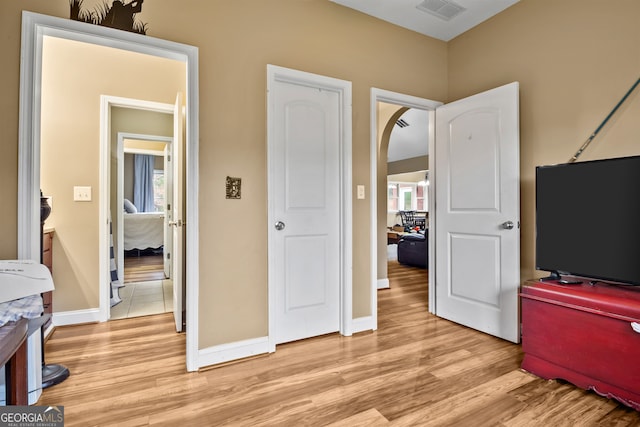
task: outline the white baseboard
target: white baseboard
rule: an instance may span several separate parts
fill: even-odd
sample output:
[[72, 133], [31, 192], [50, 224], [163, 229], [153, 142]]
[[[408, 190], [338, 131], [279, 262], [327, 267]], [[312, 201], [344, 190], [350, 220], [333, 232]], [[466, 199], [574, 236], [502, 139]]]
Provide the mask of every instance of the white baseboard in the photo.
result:
[[52, 324], [55, 326], [62, 326], [79, 324], [86, 323], [96, 323], [101, 321], [100, 311], [100, 308], [90, 309], [53, 313], [52, 320]]
[[390, 286], [389, 279], [387, 278], [383, 279], [378, 279], [377, 282], [377, 289], [386, 289], [390, 288]]
[[198, 368], [214, 365], [241, 359], [262, 354], [269, 353], [269, 341], [268, 337], [257, 338], [230, 343], [214, 346], [199, 350], [198, 355]]
[[378, 329], [373, 326], [373, 319], [370, 315], [366, 317], [364, 317], [353, 319], [352, 324], [352, 329], [353, 333], [368, 331]]

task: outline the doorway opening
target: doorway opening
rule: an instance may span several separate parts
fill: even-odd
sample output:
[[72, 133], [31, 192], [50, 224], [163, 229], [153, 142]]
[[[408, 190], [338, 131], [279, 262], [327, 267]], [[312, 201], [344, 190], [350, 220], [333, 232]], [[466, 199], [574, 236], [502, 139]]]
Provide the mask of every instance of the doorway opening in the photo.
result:
[[[419, 123], [427, 128], [423, 132], [428, 139], [424, 141], [421, 149], [427, 148], [426, 153], [433, 154], [435, 108], [442, 103], [425, 99], [374, 88], [371, 90], [371, 183], [372, 193], [370, 210], [372, 218], [371, 229], [371, 251], [372, 299], [371, 303], [374, 322], [377, 328], [377, 295], [378, 289], [389, 287], [388, 271], [390, 254], [388, 245], [394, 233], [389, 233], [388, 227], [391, 222], [392, 232], [397, 220], [404, 233], [401, 217], [394, 214], [392, 218], [388, 217], [389, 208], [388, 204], [389, 184], [388, 179], [388, 161], [389, 139], [394, 126], [406, 126], [407, 121], [400, 122], [404, 113], [413, 109], [424, 116], [425, 123]], [[401, 201], [417, 211], [417, 186], [426, 182], [426, 171], [423, 179], [415, 183], [416, 193], [405, 191], [411, 197]], [[428, 255], [427, 265], [433, 265], [432, 237], [427, 235], [424, 242]], [[424, 171], [432, 169], [432, 156], [421, 157], [417, 162], [422, 165], [418, 170]], [[427, 212], [433, 204], [433, 192], [427, 191], [421, 205]], [[429, 268], [428, 295], [433, 295], [434, 289], [431, 270]], [[429, 310], [431, 314], [435, 312], [434, 298], [428, 298]], [[432, 229], [435, 225], [435, 221], [430, 221], [428, 225]], [[400, 185], [395, 187], [399, 191]]]
[[[157, 133], [162, 133], [164, 127], [166, 135], [147, 135], [123, 132], [117, 132], [117, 187], [115, 200], [111, 199], [111, 205], [117, 207], [118, 214], [115, 250], [117, 280], [111, 280], [112, 294], [110, 320], [173, 312], [173, 285], [170, 258], [173, 237], [165, 223], [165, 218], [172, 202], [173, 182], [170, 153], [172, 140], [171, 134], [173, 115], [161, 112], [141, 112], [135, 109], [114, 107], [113, 112], [116, 119], [111, 121], [113, 127], [119, 115], [143, 114], [156, 116]], [[168, 112], [173, 106], [167, 105]], [[141, 120], [132, 120], [137, 124]]]
[[[40, 256], [40, 225], [39, 216], [41, 169], [41, 149], [42, 125], [52, 116], [43, 114], [42, 84], [47, 77], [42, 68], [43, 41], [48, 38], [66, 39], [88, 45], [119, 50], [122, 54], [160, 60], [171, 59], [181, 66], [186, 100], [184, 104], [185, 156], [185, 218], [180, 218], [175, 222], [198, 224], [198, 52], [196, 47], [78, 22], [24, 11], [22, 22], [22, 39], [20, 103], [18, 201], [18, 258], [38, 260]], [[57, 326], [109, 320], [109, 295], [107, 283], [109, 279], [109, 234], [108, 210], [97, 206], [107, 206], [107, 194], [93, 190], [93, 203], [72, 204], [71, 215], [76, 221], [67, 226], [67, 230], [85, 230], [84, 234], [74, 234], [91, 253], [89, 262], [62, 262], [54, 275], [63, 274], [64, 278], [56, 281], [56, 293], [53, 304], [53, 323]], [[186, 358], [187, 371], [194, 371], [199, 368], [198, 339], [198, 302], [199, 284], [197, 227], [185, 229], [185, 252], [190, 255], [184, 260], [187, 315]], [[109, 171], [87, 161], [86, 153], [81, 151], [68, 152], [63, 149], [64, 145], [53, 145], [54, 152], [62, 157], [61, 164], [67, 164], [75, 158], [75, 166], [92, 167], [90, 183], [76, 177], [67, 181], [60, 197], [53, 197], [53, 211], [63, 206], [62, 201], [69, 197], [69, 186], [101, 188], [109, 178]], [[60, 129], [74, 130], [73, 140], [83, 142], [92, 159], [98, 157], [100, 132], [81, 134], [89, 120], [80, 120], [74, 115], [64, 115], [56, 123]], [[67, 95], [81, 93], [76, 85], [101, 81], [94, 72], [86, 72], [77, 78], [68, 77], [59, 88], [68, 90]], [[133, 82], [139, 85], [147, 81], [143, 78], [130, 78], [130, 72], [118, 73], [110, 73], [113, 90], [117, 92], [120, 84]], [[94, 212], [87, 221], [78, 221], [83, 210]], [[92, 107], [81, 113], [92, 113], [96, 120], [100, 114]], [[147, 68], [136, 76], [155, 72], [155, 68]], [[152, 97], [157, 97], [165, 89], [158, 86]], [[70, 95], [58, 99], [59, 103], [72, 101]], [[98, 66], [96, 60], [96, 72], [109, 67]], [[56, 297], [65, 301], [56, 307]], [[59, 239], [53, 246], [64, 248]], [[137, 97], [146, 97], [138, 92]], [[63, 233], [56, 233], [60, 239]], [[172, 89], [173, 97], [177, 90]]]
[[[385, 128], [380, 137], [380, 149], [381, 169], [386, 165], [386, 197], [387, 207], [384, 218], [379, 219], [386, 222], [388, 263], [399, 264], [398, 268], [409, 266], [427, 269], [427, 241], [429, 228], [428, 179], [428, 166], [429, 120], [428, 111], [379, 102], [379, 120], [384, 122], [378, 128]], [[388, 276], [389, 265], [386, 271], [378, 266], [379, 289], [389, 284], [383, 279]]]

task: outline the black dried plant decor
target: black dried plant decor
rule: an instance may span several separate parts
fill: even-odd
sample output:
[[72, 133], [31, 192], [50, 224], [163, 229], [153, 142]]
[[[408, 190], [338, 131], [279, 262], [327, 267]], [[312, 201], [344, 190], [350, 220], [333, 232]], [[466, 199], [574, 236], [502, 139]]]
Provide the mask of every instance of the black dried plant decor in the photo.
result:
[[94, 11], [88, 11], [82, 9], [83, 0], [69, 0], [70, 4], [70, 19], [74, 20], [118, 29], [141, 34], [146, 34], [147, 28], [147, 24], [136, 21], [135, 16], [137, 13], [141, 12], [143, 0], [133, 0], [127, 3], [121, 0], [113, 0], [111, 6], [104, 2], [96, 7]]

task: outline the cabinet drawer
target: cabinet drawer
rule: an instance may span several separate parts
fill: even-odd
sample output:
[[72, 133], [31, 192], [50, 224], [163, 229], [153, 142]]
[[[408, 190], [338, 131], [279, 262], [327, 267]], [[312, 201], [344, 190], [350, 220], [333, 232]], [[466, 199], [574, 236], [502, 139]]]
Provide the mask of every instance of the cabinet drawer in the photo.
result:
[[48, 251], [50, 251], [52, 246], [52, 233], [44, 233], [43, 238], [43, 252]]
[[43, 264], [48, 267], [51, 272], [52, 268], [52, 251], [48, 250], [48, 251], [43, 252]]
[[522, 340], [524, 353], [537, 357], [558, 366], [562, 366], [573, 371], [636, 393], [640, 392], [640, 366], [637, 362], [640, 358], [640, 334], [634, 331], [632, 323], [640, 323], [639, 319], [628, 318], [605, 312], [585, 311], [583, 307], [562, 305], [528, 298], [523, 295], [522, 302]]

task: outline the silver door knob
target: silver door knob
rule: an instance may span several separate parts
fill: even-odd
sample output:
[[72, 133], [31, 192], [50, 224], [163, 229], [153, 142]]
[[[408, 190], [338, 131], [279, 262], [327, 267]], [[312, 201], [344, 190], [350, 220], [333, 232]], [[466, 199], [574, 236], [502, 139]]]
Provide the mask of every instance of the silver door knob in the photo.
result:
[[510, 230], [514, 228], [514, 223], [511, 221], [507, 221], [501, 224], [501, 225], [503, 229], [505, 229]]
[[275, 229], [279, 231], [283, 230], [285, 228], [285, 224], [281, 221], [279, 221], [275, 223]]

